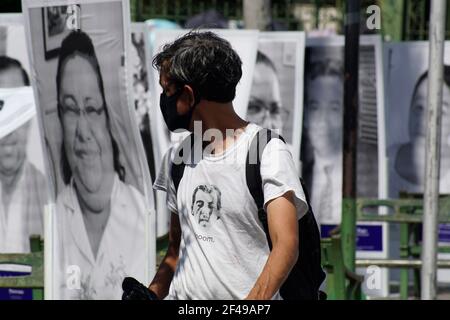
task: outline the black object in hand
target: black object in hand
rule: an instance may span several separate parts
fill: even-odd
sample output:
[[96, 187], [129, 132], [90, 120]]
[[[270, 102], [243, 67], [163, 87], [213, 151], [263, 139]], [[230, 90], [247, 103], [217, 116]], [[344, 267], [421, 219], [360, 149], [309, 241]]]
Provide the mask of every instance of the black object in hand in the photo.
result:
[[122, 300], [159, 300], [156, 294], [141, 283], [135, 279], [131, 277], [127, 277], [123, 280], [122, 287], [123, 291]]

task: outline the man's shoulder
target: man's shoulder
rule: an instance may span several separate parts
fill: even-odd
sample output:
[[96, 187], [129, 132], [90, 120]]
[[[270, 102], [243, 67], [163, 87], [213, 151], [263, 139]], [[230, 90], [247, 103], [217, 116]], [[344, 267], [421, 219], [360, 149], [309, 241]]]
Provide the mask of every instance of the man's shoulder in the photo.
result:
[[266, 145], [262, 154], [262, 158], [270, 157], [279, 154], [277, 155], [282, 154], [292, 157], [292, 155], [288, 145], [281, 139], [277, 136], [272, 136], [271, 140]]
[[270, 137], [270, 142], [269, 140], [266, 146], [271, 145], [277, 145], [283, 148], [285, 147], [288, 149], [284, 139], [281, 133], [281, 130], [262, 127], [258, 124], [250, 123], [248, 132], [250, 137], [251, 142], [252, 140], [253, 142], [256, 137], [258, 133], [261, 140], [262, 139], [266, 139], [266, 137]]

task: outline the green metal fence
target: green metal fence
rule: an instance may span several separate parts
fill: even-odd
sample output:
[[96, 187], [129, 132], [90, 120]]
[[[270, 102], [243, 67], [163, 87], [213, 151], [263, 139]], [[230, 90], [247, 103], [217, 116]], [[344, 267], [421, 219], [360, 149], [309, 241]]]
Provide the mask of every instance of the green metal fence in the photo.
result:
[[[405, 0], [404, 14], [405, 18], [404, 29], [404, 40], [427, 40], [428, 38], [429, 17], [430, 11], [430, 0]], [[450, 2], [447, 0], [447, 10], [446, 33], [446, 39], [450, 39]]]
[[[322, 29], [328, 26], [332, 25], [339, 34], [343, 31], [345, 0], [271, 0], [271, 10], [272, 20], [288, 30], [297, 30]], [[242, 20], [243, 14], [243, 0], [132, 0], [132, 16], [134, 20], [139, 21], [150, 19], [167, 19], [178, 23], [182, 26], [192, 16], [210, 9], [215, 9], [229, 20]], [[361, 0], [362, 14], [365, 15], [365, 10], [369, 5], [378, 3], [376, 0]]]
[[[242, 10], [243, 4], [243, 0], [133, 0], [133, 10], [132, 15], [136, 21], [142, 21], [148, 19], [156, 19], [161, 18], [170, 20], [178, 23], [183, 26], [188, 18], [205, 11], [209, 9], [215, 9], [229, 20], [242, 20], [243, 14]], [[313, 25], [317, 27], [322, 24], [324, 19], [331, 19], [325, 14], [323, 9], [338, 8], [338, 12], [341, 13], [344, 5], [344, 0], [311, 0], [307, 1], [291, 0], [272, 0], [272, 19], [283, 24], [287, 30], [300, 30], [305, 29], [299, 16], [305, 11], [305, 16], [310, 16]], [[339, 14], [337, 23], [342, 24], [342, 14]]]
[[[365, 10], [370, 4], [376, 4], [381, 8], [382, 16], [382, 33], [392, 40], [427, 40], [429, 20], [430, 0], [361, 0], [362, 10], [362, 16], [366, 15]], [[158, 18], [168, 19], [183, 25], [189, 17], [213, 8], [220, 12], [229, 20], [242, 20], [243, 14], [242, 9], [244, 0], [130, 0], [131, 8], [131, 16], [133, 21], [141, 21]], [[284, 24], [288, 30], [304, 30], [308, 27], [320, 28], [330, 22], [338, 25], [337, 32], [343, 32], [343, 11], [346, 0], [272, 0], [272, 15], [273, 19]], [[21, 8], [19, 0], [0, 0], [0, 12], [20, 12]], [[450, 3], [447, 3], [447, 27], [446, 38], [450, 40]], [[301, 17], [309, 19], [306, 26]], [[329, 15], [334, 9], [336, 10], [336, 14]], [[362, 30], [364, 34], [368, 30]]]
[[[361, 15], [364, 20], [366, 8], [374, 3], [381, 8], [382, 29], [381, 33], [391, 40], [427, 40], [429, 20], [430, 0], [361, 0]], [[288, 30], [321, 29], [331, 24], [335, 24], [335, 30], [339, 33], [343, 33], [345, 0], [272, 0], [271, 9], [272, 19], [281, 24]], [[244, 0], [132, 0], [132, 16], [134, 20], [139, 21], [158, 18], [168, 19], [183, 25], [192, 16], [210, 9], [215, 9], [222, 14], [229, 20], [242, 20], [243, 14], [242, 9]], [[447, 18], [447, 39], [450, 39], [450, 18]], [[374, 33], [364, 28], [362, 22], [362, 33]], [[450, 5], [447, 5], [447, 10], [450, 11]]]
[[205, 11], [209, 9], [215, 9], [221, 13], [230, 20], [234, 19], [238, 20], [242, 18], [242, 0], [227, 1], [217, 0], [206, 0], [202, 1], [190, 0], [136, 0], [134, 6], [137, 11], [133, 14], [138, 22], [147, 19], [167, 19], [178, 23], [182, 25], [191, 17], [197, 14]]

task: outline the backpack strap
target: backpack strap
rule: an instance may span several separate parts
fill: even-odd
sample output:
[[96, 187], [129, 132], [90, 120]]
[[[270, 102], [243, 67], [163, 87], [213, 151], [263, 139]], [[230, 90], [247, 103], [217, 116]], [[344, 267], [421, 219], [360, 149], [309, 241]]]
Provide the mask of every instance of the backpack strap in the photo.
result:
[[270, 249], [272, 248], [268, 227], [267, 216], [264, 206], [264, 197], [262, 179], [260, 172], [262, 154], [267, 144], [274, 138], [281, 139], [285, 144], [285, 140], [279, 135], [268, 129], [262, 129], [258, 131], [250, 144], [246, 160], [246, 180], [248, 188], [255, 202], [258, 209], [258, 216], [264, 228]]
[[[186, 137], [180, 145], [175, 151], [174, 159], [172, 162], [170, 171], [171, 177], [175, 187], [176, 192], [177, 192], [181, 180], [183, 176], [185, 167], [187, 163], [193, 163], [194, 155], [192, 151], [194, 149], [195, 139], [194, 134], [192, 133], [187, 137]], [[188, 162], [189, 158], [193, 162]]]

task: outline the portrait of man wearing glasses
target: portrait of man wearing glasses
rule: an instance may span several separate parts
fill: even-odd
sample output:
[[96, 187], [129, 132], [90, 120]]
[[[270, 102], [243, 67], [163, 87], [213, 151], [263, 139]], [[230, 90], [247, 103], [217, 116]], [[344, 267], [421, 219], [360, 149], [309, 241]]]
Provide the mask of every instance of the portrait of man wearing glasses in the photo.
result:
[[[36, 155], [29, 154], [27, 150], [29, 142], [37, 143], [31, 136], [32, 119], [11, 132], [0, 138], [0, 253], [30, 253], [30, 235], [43, 235], [43, 215], [44, 207], [47, 202], [47, 185], [43, 174], [37, 166], [31, 161], [31, 157]], [[23, 97], [23, 87], [31, 85], [27, 72], [19, 61], [7, 56], [0, 56], [0, 88], [10, 88], [18, 91], [8, 99], [0, 100], [0, 111], [9, 104], [15, 109], [22, 110], [28, 99]], [[5, 121], [2, 126], [10, 124]]]
[[[57, 110], [62, 129], [61, 166], [62, 176], [65, 186], [57, 197], [57, 246], [61, 277], [58, 297], [64, 299], [120, 299], [122, 291], [121, 284], [124, 276], [132, 276], [141, 279], [145, 277], [145, 263], [146, 251], [144, 242], [146, 205], [142, 193], [125, 181], [126, 169], [121, 163], [120, 150], [112, 130], [111, 111], [107, 103], [101, 69], [92, 41], [88, 35], [81, 31], [73, 31], [63, 41], [60, 49], [56, 80], [57, 86]], [[67, 268], [73, 265], [79, 266], [81, 282], [80, 288], [69, 288], [67, 284]]]
[[262, 52], [258, 50], [249, 103], [247, 113], [247, 120], [257, 124], [265, 128], [283, 130], [283, 121], [282, 117], [283, 111], [281, 99], [280, 83], [274, 63]]

